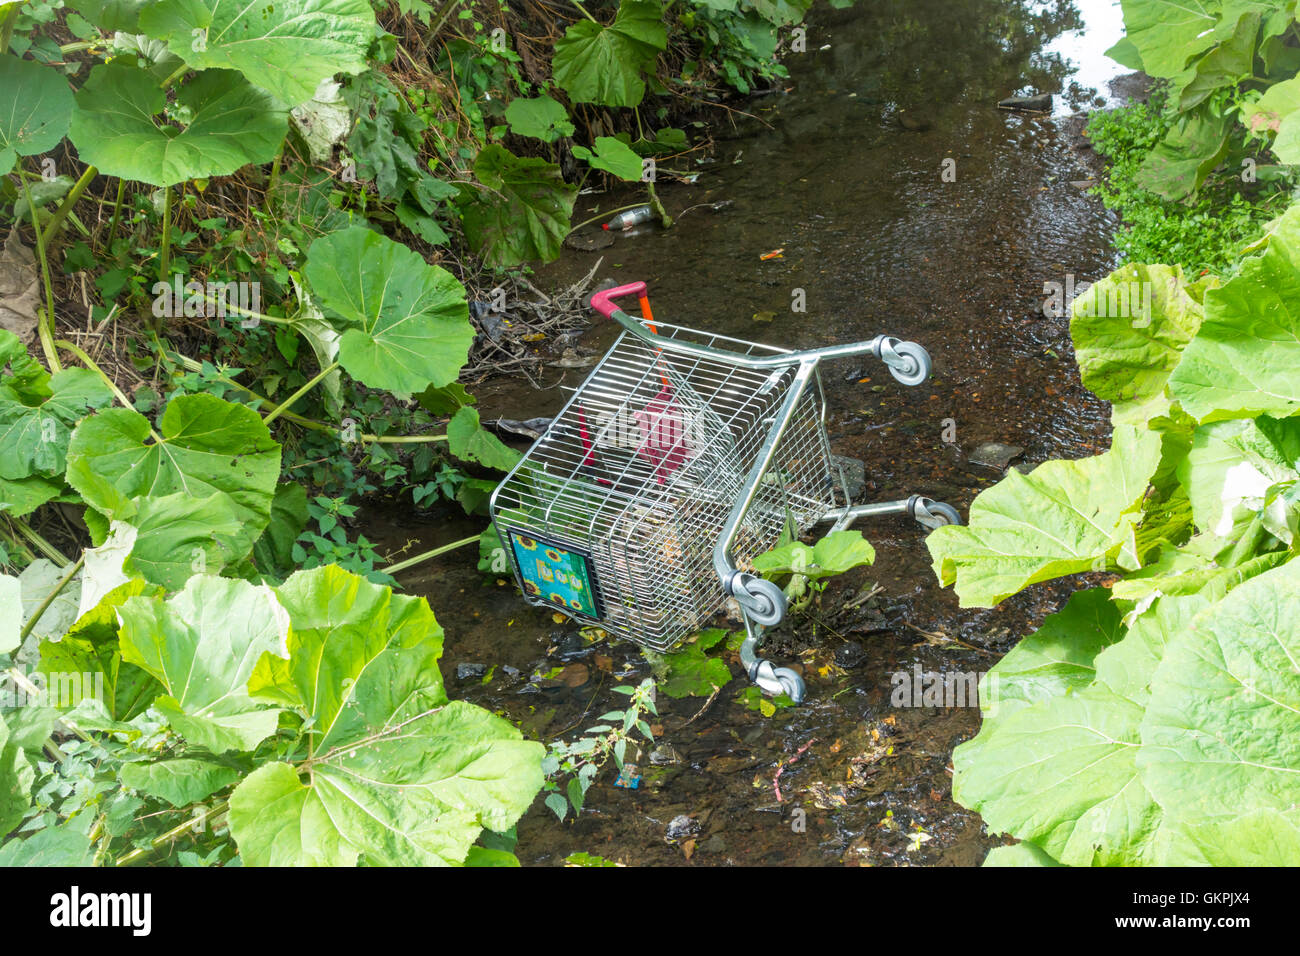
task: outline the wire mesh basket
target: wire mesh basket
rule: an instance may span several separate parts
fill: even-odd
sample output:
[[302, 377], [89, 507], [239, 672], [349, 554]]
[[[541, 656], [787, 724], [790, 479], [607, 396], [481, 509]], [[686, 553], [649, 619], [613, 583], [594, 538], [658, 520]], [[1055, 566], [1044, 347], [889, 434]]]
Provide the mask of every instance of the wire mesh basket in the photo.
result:
[[[494, 520], [528, 597], [660, 651], [701, 627], [726, 601], [713, 566], [713, 549], [736, 500], [745, 493], [746, 481], [779, 408], [793, 386], [798, 360], [773, 368], [746, 368], [724, 356], [674, 352], [625, 332], [494, 495]], [[751, 558], [775, 546], [784, 528], [800, 534], [837, 505], [820, 384], [804, 392], [739, 527], [732, 550], [739, 568], [752, 571]], [[783, 355], [784, 350], [660, 323], [657, 335], [742, 355]]]

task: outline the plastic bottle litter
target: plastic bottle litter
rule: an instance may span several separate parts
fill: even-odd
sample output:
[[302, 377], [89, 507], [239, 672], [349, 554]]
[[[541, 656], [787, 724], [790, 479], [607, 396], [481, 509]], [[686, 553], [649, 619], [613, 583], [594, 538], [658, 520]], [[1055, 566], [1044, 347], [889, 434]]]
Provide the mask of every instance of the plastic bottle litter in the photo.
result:
[[636, 225], [650, 221], [653, 217], [653, 211], [649, 205], [642, 205], [618, 214], [601, 227], [605, 230], [627, 230]]

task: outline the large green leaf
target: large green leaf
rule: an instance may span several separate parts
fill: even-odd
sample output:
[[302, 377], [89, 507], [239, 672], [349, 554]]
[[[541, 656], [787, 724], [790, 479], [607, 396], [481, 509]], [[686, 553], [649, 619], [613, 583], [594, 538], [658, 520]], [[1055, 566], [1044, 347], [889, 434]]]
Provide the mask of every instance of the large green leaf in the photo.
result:
[[462, 460], [473, 461], [501, 471], [509, 471], [520, 460], [521, 454], [507, 446], [496, 436], [482, 428], [477, 410], [467, 405], [460, 408], [447, 424], [448, 446], [451, 453]]
[[1231, 115], [1215, 115], [1206, 103], [1180, 116], [1175, 126], [1147, 156], [1134, 179], [1137, 184], [1158, 195], [1171, 200], [1181, 199], [1195, 192], [1227, 155], [1233, 122]]
[[1141, 728], [1142, 750], [1138, 758], [1145, 784], [1167, 809], [1192, 822], [1234, 817], [1259, 808], [1287, 813], [1293, 823], [1300, 822], [1297, 799], [1300, 788], [1300, 593], [1300, 561], [1293, 561], [1247, 581], [1196, 616], [1187, 627], [1172, 635], [1152, 682], [1150, 699]]
[[584, 19], [570, 26], [556, 44], [552, 67], [555, 81], [576, 102], [588, 102], [617, 107], [634, 107], [640, 103], [645, 93], [644, 74], [652, 70], [658, 53], [667, 47], [667, 34], [660, 5], [652, 0], [622, 0], [613, 24], [606, 26]]
[[630, 146], [613, 137], [596, 137], [594, 151], [578, 145], [572, 148], [573, 155], [588, 162], [592, 167], [604, 170], [623, 180], [633, 182], [640, 181], [642, 174], [642, 159]]
[[1236, 519], [1248, 513], [1258, 513], [1265, 505], [1269, 488], [1281, 482], [1294, 482], [1300, 478], [1300, 419], [1278, 419], [1262, 416], [1257, 419], [1239, 419], [1210, 423], [1197, 428], [1189, 454], [1179, 471], [1179, 477], [1188, 490], [1197, 527], [1220, 536], [1229, 536]]
[[537, 138], [549, 143], [573, 134], [575, 129], [564, 106], [548, 96], [543, 95], [533, 98], [516, 98], [509, 103], [504, 113], [513, 134]]
[[73, 108], [73, 96], [65, 78], [53, 68], [0, 51], [0, 175], [5, 175], [13, 169], [18, 156], [29, 156], [45, 152], [56, 146], [67, 131]]
[[1103, 570], [1114, 564], [1136, 566], [1134, 530], [1149, 481], [1161, 460], [1160, 434], [1122, 425], [1115, 428], [1112, 449], [1101, 455], [1076, 461], [1048, 461], [1026, 476], [1013, 469], [1001, 482], [979, 494], [971, 506], [968, 526], [942, 526], [926, 539], [941, 584], [955, 584], [962, 606], [991, 606], [1033, 583], [1082, 571]]
[[1274, 153], [1281, 162], [1288, 164], [1300, 163], [1300, 75], [1270, 86], [1257, 101], [1243, 106], [1243, 120], [1252, 131], [1259, 132], [1272, 131], [1275, 135], [1272, 147]]
[[81, 14], [107, 34], [112, 34], [119, 31], [125, 34], [138, 34], [140, 11], [154, 0], [65, 0], [65, 5]]
[[490, 264], [504, 266], [516, 265], [532, 259], [553, 260], [559, 256], [563, 240], [568, 233], [577, 187], [566, 183], [558, 166], [536, 157], [521, 158], [494, 144], [484, 148], [475, 160], [474, 171], [480, 187], [463, 187], [462, 218], [468, 239]]
[[309, 251], [306, 277], [324, 313], [334, 319], [342, 333], [339, 343], [339, 358], [345, 370], [368, 385], [405, 395], [454, 382], [467, 358], [475, 333], [469, 322], [464, 287], [445, 269], [427, 264], [415, 251], [363, 227], [355, 226], [315, 240]]
[[1179, 94], [1179, 110], [1186, 111], [1192, 109], [1218, 90], [1227, 87], [1234, 87], [1240, 82], [1253, 76], [1254, 61], [1261, 19], [1261, 12], [1256, 9], [1242, 12], [1236, 23], [1230, 36], [1196, 61], [1189, 80]]
[[35, 778], [35, 773], [17, 742], [12, 737], [3, 715], [0, 715], [0, 834], [7, 834], [19, 824], [31, 805], [31, 788]]
[[263, 575], [281, 578], [288, 576], [293, 567], [292, 550], [293, 544], [306, 526], [309, 517], [306, 488], [296, 483], [282, 483], [277, 486], [272, 506], [270, 522], [262, 536], [254, 545], [253, 555], [256, 566]]
[[993, 730], [954, 750], [953, 795], [958, 802], [979, 811], [991, 832], [1007, 832], [1032, 842], [1063, 863], [1077, 865], [1149, 863], [1154, 853], [1153, 840], [1162, 820], [1162, 811], [1139, 780], [1136, 759], [1141, 708], [1096, 684], [1077, 693], [1055, 697], [1033, 706], [1021, 708], [998, 720]]
[[292, 619], [288, 662], [264, 657], [248, 686], [255, 696], [294, 707], [309, 722], [310, 777], [285, 762], [261, 766], [236, 788], [230, 802], [230, 825], [244, 861], [251, 865], [417, 865], [460, 864], [483, 828], [504, 832], [520, 817], [541, 785], [541, 745], [525, 741], [508, 722], [464, 702], [447, 702], [437, 664], [442, 648], [442, 632], [425, 600], [400, 596], [332, 565], [298, 573], [276, 591]]
[[238, 780], [242, 774], [236, 769], [207, 759], [180, 758], [150, 762], [134, 762], [123, 764], [119, 778], [129, 788], [166, 801], [175, 807], [184, 807], [206, 798]]
[[1211, 30], [1218, 24], [1221, 0], [1121, 0], [1126, 37], [1138, 51], [1143, 69], [1154, 77], [1173, 78], [1183, 73], [1191, 57], [1210, 48], [1216, 42]]
[[20, 646], [21, 642], [20, 634], [24, 619], [20, 579], [9, 575], [0, 575], [0, 654], [6, 654]]
[[6, 452], [0, 459], [0, 478], [18, 480], [35, 475], [54, 478], [62, 475], [66, 464], [66, 454], [72, 426], [89, 410], [109, 404], [113, 398], [112, 393], [95, 373], [82, 368], [66, 368], [50, 377], [48, 385], [51, 394], [39, 402], [28, 404], [0, 395], [0, 445]]
[[140, 16], [141, 31], [166, 39], [172, 51], [198, 70], [224, 66], [241, 72], [249, 81], [269, 91], [290, 107], [310, 100], [320, 82], [338, 73], [358, 74], [367, 68], [366, 52], [375, 32], [375, 17], [368, 0], [284, 0], [258, 5], [222, 0], [163, 0], [146, 8]]
[[168, 106], [165, 92], [149, 71], [117, 61], [95, 67], [78, 93], [69, 133], [81, 159], [107, 174], [163, 187], [192, 179], [231, 174], [248, 164], [268, 162], [275, 157], [287, 131], [288, 112], [268, 94], [254, 87], [232, 70], [207, 70], [180, 87], [174, 105]]
[[228, 750], [249, 751], [275, 731], [279, 712], [254, 701], [248, 693], [249, 678], [262, 655], [287, 656], [288, 616], [270, 589], [240, 580], [201, 575], [191, 578], [183, 590], [164, 601], [161, 596], [129, 598], [119, 610], [122, 623], [119, 640], [123, 659], [147, 671], [161, 683], [165, 692], [153, 704], [175, 730], [189, 742], [218, 753]]
[[1201, 422], [1266, 414], [1284, 418], [1300, 411], [1300, 332], [1300, 206], [1293, 206], [1277, 223], [1262, 254], [1244, 259], [1237, 275], [1220, 287], [1205, 293], [1205, 316], [1196, 338], [1185, 349], [1181, 361], [1170, 377], [1170, 391], [1188, 413]]
[[159, 441], [152, 440], [148, 419], [130, 409], [108, 409], [81, 422], [74, 431], [68, 450], [67, 480], [91, 506], [111, 518], [131, 520], [138, 509], [137, 499], [183, 493], [193, 498], [208, 498], [217, 491], [227, 495], [240, 525], [231, 539], [237, 559], [249, 550], [267, 525], [280, 468], [280, 449], [259, 415], [247, 406], [230, 403], [209, 394], [180, 395], [169, 403], [159, 423]]
[[1096, 677], [1095, 659], [1100, 652], [1122, 637], [1121, 615], [1106, 588], [1095, 588], [1074, 593], [1061, 611], [1049, 616], [1038, 630], [1020, 641], [981, 682], [980, 707], [986, 714], [995, 713], [1000, 718], [1014, 710], [1088, 687]]
[[1171, 402], [1164, 387], [1184, 348], [1201, 325], [1205, 287], [1217, 284], [1217, 279], [1187, 283], [1179, 266], [1128, 264], [1110, 274], [1074, 301], [1070, 328], [1083, 385], [1112, 404], [1112, 422], [1139, 425], [1170, 412]]
[[141, 579], [133, 579], [109, 592], [95, 606], [80, 617], [67, 634], [57, 641], [46, 640], [41, 643], [38, 670], [45, 675], [47, 688], [58, 691], [58, 703], [63, 707], [74, 706], [87, 698], [98, 700], [111, 720], [127, 721], [143, 712], [164, 689], [156, 679], [138, 666], [123, 660], [118, 640], [118, 609], [130, 598], [152, 592], [150, 586]]

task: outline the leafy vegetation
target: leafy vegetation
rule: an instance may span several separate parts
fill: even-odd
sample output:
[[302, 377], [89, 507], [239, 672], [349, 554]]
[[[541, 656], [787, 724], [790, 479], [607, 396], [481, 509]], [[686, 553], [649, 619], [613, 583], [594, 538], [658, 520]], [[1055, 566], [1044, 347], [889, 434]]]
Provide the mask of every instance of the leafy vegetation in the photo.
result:
[[[0, 719], [0, 856], [8, 863], [511, 865], [514, 823], [541, 791], [578, 811], [596, 771], [649, 731], [655, 684], [628, 687], [628, 708], [606, 714], [584, 739], [545, 750], [496, 715], [447, 697], [439, 669], [443, 632], [425, 601], [393, 593], [395, 570], [480, 539], [471, 537], [394, 564], [349, 528], [365, 495], [406, 494], [416, 506], [481, 514], [496, 479], [519, 455], [485, 429], [463, 384], [479, 336], [484, 300], [529, 261], [553, 259], [571, 230], [574, 196], [598, 178], [640, 183], [655, 207], [653, 168], [692, 148], [676, 116], [785, 72], [776, 59], [778, 32], [799, 20], [806, 5], [626, 0], [569, 6], [567, 18], [526, 4], [294, 0], [265, 9], [232, 9], [213, 0], [104, 3], [99, 0], [30, 0], [0, 6], [0, 214], [11, 227], [6, 252], [31, 250], [39, 296], [0, 335], [0, 559], [0, 659], [7, 693]], [[90, 291], [89, 318], [115, 347], [90, 347], [64, 305], [74, 276]]]
[[1289, 352], [1300, 330], [1300, 206], [1284, 214], [1228, 281], [1189, 283], [1177, 268], [1126, 266], [1106, 282], [1156, 281], [1162, 285], [1148, 324], [1078, 305], [1071, 325], [1086, 385], [1112, 403], [1115, 434], [1111, 451], [1079, 462], [1048, 462], [1026, 477], [1014, 473], [975, 499], [968, 527], [941, 527], [928, 540], [941, 581], [955, 584], [963, 604], [989, 606], [1037, 581], [1086, 570], [1119, 574], [1111, 587], [1082, 591], [991, 670], [981, 687], [984, 727], [954, 754], [956, 799], [981, 812], [991, 829], [1015, 835], [1055, 861], [1070, 864], [1283, 864], [1296, 862], [1296, 673], [1300, 628], [1292, 606], [1300, 565], [1300, 388]]

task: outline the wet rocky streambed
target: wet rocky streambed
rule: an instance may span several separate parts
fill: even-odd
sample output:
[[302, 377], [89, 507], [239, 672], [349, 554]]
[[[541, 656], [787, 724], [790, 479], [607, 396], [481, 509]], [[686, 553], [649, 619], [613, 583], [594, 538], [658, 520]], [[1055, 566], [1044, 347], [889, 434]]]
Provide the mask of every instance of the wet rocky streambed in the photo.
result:
[[[933, 378], [917, 389], [899, 387], [878, 362], [853, 360], [823, 367], [832, 448], [865, 463], [864, 501], [924, 494], [966, 510], [977, 491], [995, 482], [1007, 465], [1094, 454], [1106, 446], [1108, 408], [1080, 387], [1065, 318], [1043, 316], [1043, 282], [1098, 280], [1115, 262], [1108, 242], [1114, 218], [1079, 185], [1097, 172], [1069, 114], [1101, 104], [1114, 73], [1100, 54], [1119, 34], [1111, 4], [925, 0], [875, 0], [863, 9], [821, 12], [808, 23], [807, 53], [787, 55], [791, 76], [772, 92], [710, 115], [714, 147], [663, 165], [698, 177], [690, 184], [660, 172], [659, 195], [679, 221], [670, 231], [644, 225], [595, 252], [572, 250], [532, 278], [538, 288], [565, 288], [599, 264], [596, 280], [648, 281], [657, 319], [800, 349], [893, 334], [922, 343], [934, 358]], [[613, 763], [593, 783], [583, 815], [560, 824], [539, 799], [518, 827], [517, 855], [526, 864], [554, 865], [580, 850], [629, 864], [750, 865], [976, 865], [997, 840], [951, 798], [951, 751], [979, 729], [973, 700], [895, 707], [896, 673], [981, 674], [1064, 599], [1066, 587], [1034, 587], [993, 610], [959, 609], [954, 593], [938, 588], [919, 525], [904, 517], [857, 524], [877, 549], [876, 563], [832, 581], [819, 602], [769, 635], [768, 656], [801, 669], [809, 688], [807, 703], [764, 717], [737, 697], [749, 685], [731, 654], [732, 681], [713, 699], [660, 697], [655, 743], [639, 754], [640, 787], [616, 788]], [[610, 689], [650, 675], [650, 665], [631, 643], [583, 640], [576, 625], [523, 603], [511, 582], [482, 576], [466, 548], [398, 576], [407, 592], [426, 596], [446, 629], [444, 667], [451, 693], [503, 713], [533, 739], [574, 738], [626, 700]], [[492, 379], [475, 387], [484, 420], [552, 415], [590, 370], [546, 364], [540, 390], [521, 377]], [[421, 519], [404, 509], [373, 512], [364, 531], [385, 550], [414, 553], [476, 532], [480, 523]], [[1051, 115], [999, 110], [1003, 96], [1057, 92]], [[579, 196], [575, 220], [636, 200], [628, 193]], [[578, 356], [598, 356], [613, 341], [614, 329], [594, 325], [573, 347]], [[800, 294], [807, 312], [791, 311]]]

